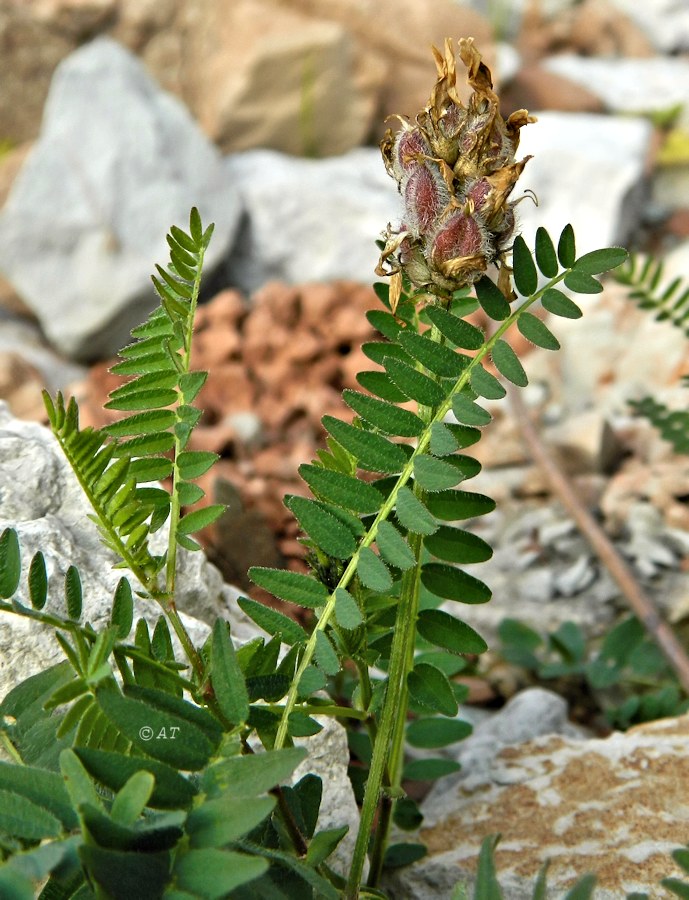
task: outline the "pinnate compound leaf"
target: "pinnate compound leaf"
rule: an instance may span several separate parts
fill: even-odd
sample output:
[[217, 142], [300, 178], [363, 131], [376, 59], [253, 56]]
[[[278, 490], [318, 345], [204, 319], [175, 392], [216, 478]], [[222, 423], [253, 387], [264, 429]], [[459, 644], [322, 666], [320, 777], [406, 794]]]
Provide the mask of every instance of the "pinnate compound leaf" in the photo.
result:
[[491, 558], [493, 552], [491, 546], [479, 536], [464, 530], [443, 525], [433, 535], [427, 536], [424, 540], [425, 547], [435, 556], [445, 561], [463, 564], [467, 564], [483, 562]]
[[225, 509], [224, 504], [213, 504], [189, 513], [180, 520], [177, 527], [178, 534], [187, 535], [198, 531], [208, 526], [218, 519]]
[[562, 267], [569, 268], [575, 264], [576, 258], [576, 248], [574, 232], [571, 224], [567, 224], [564, 228], [560, 236], [558, 244], [558, 258]]
[[522, 236], [518, 235], [514, 240], [513, 247], [513, 278], [518, 292], [523, 296], [530, 296], [536, 292], [538, 285], [538, 276], [533, 257]]
[[458, 704], [450, 683], [445, 674], [435, 667], [426, 663], [417, 663], [409, 674], [407, 681], [409, 692], [414, 701], [422, 706], [446, 716], [455, 716], [458, 711]]
[[391, 523], [386, 521], [381, 521], [378, 525], [376, 536], [376, 541], [381, 557], [389, 564], [404, 571], [415, 565], [416, 559], [407, 541]]
[[385, 434], [412, 437], [420, 435], [425, 427], [421, 419], [414, 413], [373, 397], [346, 388], [343, 392], [343, 399], [354, 411], [373, 426]]
[[79, 620], [82, 610], [82, 587], [80, 575], [78, 569], [73, 565], [69, 567], [65, 576], [65, 595], [68, 617], [73, 620]]
[[618, 267], [628, 259], [629, 254], [624, 248], [618, 247], [610, 247], [593, 251], [585, 254], [576, 260], [573, 267], [574, 271], [589, 275], [597, 275], [605, 273]]
[[427, 508], [413, 493], [408, 487], [404, 486], [398, 491], [396, 506], [396, 514], [400, 522], [408, 531], [418, 534], [431, 534], [437, 530], [438, 524]]
[[349, 592], [342, 588], [338, 588], [335, 593], [335, 616], [339, 625], [347, 630], [351, 630], [356, 628], [363, 623], [364, 619], [360, 609], [354, 598]]
[[352, 556], [356, 549], [356, 542], [351, 530], [337, 517], [325, 508], [321, 503], [294, 495], [285, 498], [285, 505], [292, 511], [302, 528], [323, 552], [339, 559], [346, 559]]
[[245, 723], [249, 715], [249, 700], [243, 675], [237, 660], [227, 623], [221, 619], [217, 619], [213, 628], [211, 650], [211, 682], [216, 700], [224, 716], [234, 725]]
[[6, 528], [0, 537], [0, 598], [9, 598], [14, 595], [19, 585], [21, 570], [21, 564], [19, 544], [17, 533], [14, 529]]
[[575, 269], [567, 274], [564, 279], [565, 286], [576, 293], [585, 294], [593, 294], [602, 292], [603, 288], [602, 284], [596, 279], [590, 275], [586, 274]]
[[327, 588], [312, 577], [299, 573], [280, 569], [260, 567], [251, 567], [248, 574], [253, 582], [279, 598], [309, 608], [316, 608], [325, 604], [329, 595]]
[[401, 361], [390, 358], [385, 361], [386, 370], [394, 383], [403, 393], [405, 397], [413, 400], [422, 405], [433, 407], [443, 402], [445, 394], [441, 386], [435, 381], [415, 368]]
[[437, 563], [427, 563], [422, 567], [421, 576], [422, 582], [427, 589], [439, 597], [446, 599], [469, 604], [475, 604], [489, 602], [491, 595], [491, 591], [483, 582], [460, 569], [448, 565]]
[[290, 645], [307, 642], [308, 636], [303, 628], [291, 619], [278, 611], [248, 598], [240, 597], [237, 602], [241, 609], [260, 627], [270, 635], [280, 635], [282, 641]]
[[517, 386], [523, 387], [528, 384], [528, 379], [521, 363], [515, 352], [509, 344], [503, 340], [498, 340], [493, 347], [492, 352], [493, 361], [496, 367], [504, 377]]
[[502, 292], [492, 280], [486, 276], [482, 276], [475, 284], [475, 290], [477, 298], [484, 312], [492, 319], [499, 321], [506, 319], [510, 314], [510, 306]]
[[392, 586], [392, 579], [389, 571], [382, 560], [368, 547], [362, 547], [359, 553], [359, 558], [357, 564], [357, 573], [362, 583], [371, 590], [382, 593], [388, 591]]
[[472, 733], [472, 725], [462, 720], [431, 717], [433, 718], [420, 718], [413, 721], [407, 726], [406, 735], [407, 742], [412, 746], [419, 748], [434, 749], [446, 746], [464, 739]]
[[423, 758], [410, 761], [405, 766], [403, 772], [403, 778], [413, 780], [435, 780], [453, 773], [461, 769], [460, 763], [456, 761], [444, 758]]
[[478, 395], [486, 399], [500, 399], [506, 395], [506, 390], [497, 378], [491, 373], [484, 369], [482, 365], [478, 364], [472, 370], [470, 379], [472, 388]]
[[330, 416], [324, 416], [322, 420], [324, 426], [334, 439], [357, 459], [359, 467], [371, 471], [392, 474], [397, 474], [404, 466], [406, 457], [401, 447], [380, 435], [368, 432]]
[[582, 317], [582, 311], [570, 298], [560, 291], [554, 288], [549, 288], [544, 293], [541, 299], [543, 308], [555, 315], [566, 318], [575, 319]]
[[428, 641], [437, 646], [456, 654], [478, 654], [483, 653], [488, 649], [485, 641], [470, 626], [451, 615], [439, 609], [429, 609], [420, 611], [417, 625], [419, 633]]
[[304, 464], [299, 467], [299, 473], [313, 491], [334, 504], [357, 513], [376, 513], [382, 505], [382, 498], [380, 493], [371, 485], [352, 476], [326, 469], [321, 466]]
[[518, 329], [525, 338], [535, 345], [544, 349], [553, 350], [558, 350], [560, 347], [560, 343], [545, 324], [536, 316], [528, 312], [521, 314], [518, 320]]
[[462, 394], [458, 394], [453, 398], [452, 407], [455, 416], [460, 423], [475, 426], [482, 426], [486, 425], [491, 421], [492, 417], [490, 413], [479, 405]]
[[414, 479], [425, 490], [431, 492], [440, 491], [453, 487], [465, 477], [461, 470], [450, 463], [427, 454], [418, 454], [414, 461]]
[[40, 550], [33, 557], [30, 566], [28, 580], [29, 592], [31, 603], [34, 609], [43, 609], [47, 600], [48, 583], [47, 574], [44, 556]]
[[539, 225], [536, 232], [535, 245], [536, 260], [538, 267], [544, 276], [548, 278], [553, 278], [558, 274], [559, 266], [556, 251], [552, 240], [546, 229]]

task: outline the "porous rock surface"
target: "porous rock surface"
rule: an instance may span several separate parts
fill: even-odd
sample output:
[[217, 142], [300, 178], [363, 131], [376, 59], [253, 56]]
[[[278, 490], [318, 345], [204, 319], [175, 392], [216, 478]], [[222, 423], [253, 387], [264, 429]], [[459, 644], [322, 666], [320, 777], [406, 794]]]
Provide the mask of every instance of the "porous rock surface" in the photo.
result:
[[[686, 747], [689, 736], [689, 716], [662, 720], [602, 739], [579, 736], [556, 705], [564, 702], [547, 691], [525, 691], [496, 716], [478, 726], [474, 734], [459, 747], [466, 771], [440, 781], [421, 807], [425, 819], [418, 836], [428, 846], [428, 857], [394, 875], [389, 882], [395, 899], [445, 900], [458, 882], [473, 885], [480, 843], [487, 835], [502, 834], [494, 859], [505, 900], [522, 900], [530, 896], [539, 868], [549, 858], [548, 899], [560, 898], [586, 872], [597, 873], [596, 900], [619, 900], [631, 891], [649, 891], [653, 899], [671, 897], [658, 884], [663, 877], [682, 875], [669, 854], [686, 842], [689, 811], [681, 786], [689, 776]], [[539, 694], [525, 701], [526, 694]]]

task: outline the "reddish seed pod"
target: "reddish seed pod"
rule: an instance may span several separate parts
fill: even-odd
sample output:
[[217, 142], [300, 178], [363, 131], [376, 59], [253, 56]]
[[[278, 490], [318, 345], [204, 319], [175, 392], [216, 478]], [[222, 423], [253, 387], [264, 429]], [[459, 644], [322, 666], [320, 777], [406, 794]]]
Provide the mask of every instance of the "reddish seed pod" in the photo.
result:
[[459, 257], [470, 257], [486, 253], [486, 241], [481, 227], [476, 219], [462, 212], [457, 212], [450, 216], [437, 233], [433, 242], [431, 254], [434, 264], [440, 264]]

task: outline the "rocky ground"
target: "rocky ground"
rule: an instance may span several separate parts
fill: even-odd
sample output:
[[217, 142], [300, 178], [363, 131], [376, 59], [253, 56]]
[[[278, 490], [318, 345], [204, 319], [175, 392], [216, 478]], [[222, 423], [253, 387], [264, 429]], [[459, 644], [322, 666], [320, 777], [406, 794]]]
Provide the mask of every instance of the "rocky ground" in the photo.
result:
[[[663, 255], [668, 281], [689, 275], [689, 105], [689, 12], [668, 1], [595, 0], [504, 3], [400, 2], [229, 0], [206, 6], [194, 0], [141, 3], [136, 0], [0, 0], [2, 97], [0, 105], [0, 285], [0, 396], [20, 420], [45, 421], [40, 390], [67, 389], [79, 398], [84, 424], [103, 425], [113, 355], [154, 302], [148, 279], [153, 263], [165, 259], [164, 233], [172, 222], [184, 223], [193, 202], [216, 226], [205, 298], [197, 317], [196, 365], [211, 372], [201, 399], [205, 412], [194, 446], [221, 454], [208, 495], [229, 505], [227, 514], [206, 538], [209, 555], [229, 582], [246, 591], [249, 564], [303, 566], [301, 544], [281, 496], [305, 491], [296, 471], [323, 444], [322, 414], [348, 415], [339, 395], [368, 364], [359, 346], [374, 335], [363, 313], [378, 304], [371, 286], [380, 230], [399, 217], [398, 199], [375, 146], [386, 114], [411, 111], [425, 103], [434, 73], [427, 46], [470, 33], [496, 69], [505, 113], [526, 105], [540, 120], [523, 131], [520, 153], [532, 156], [519, 183], [521, 230], [530, 243], [539, 224], [556, 234], [571, 220], [582, 252], [614, 242]], [[637, 308], [625, 289], [609, 279], [603, 293], [583, 300], [584, 319], [551, 322], [563, 349], [554, 355], [513, 338], [531, 381], [523, 397], [553, 453], [663, 614], [681, 630], [689, 614], [689, 460], [675, 455], [647, 423], [631, 416], [628, 401], [649, 393], [681, 409], [687, 405], [681, 377], [689, 372], [689, 344], [683, 332]], [[495, 592], [492, 603], [471, 609], [466, 618], [496, 647], [499, 623], [508, 615], [547, 631], [574, 620], [590, 638], [600, 637], [627, 611], [623, 597], [529, 456], [513, 411], [503, 400], [491, 409], [495, 420], [476, 450], [484, 470], [470, 486], [497, 499], [498, 510], [473, 525], [496, 549], [479, 574]], [[490, 773], [492, 810], [512, 803], [498, 792], [540, 785], [543, 746], [565, 780], [603, 753], [606, 783], [633, 777], [623, 754], [660, 772], [682, 738], [684, 725], [640, 733], [625, 749], [585, 740], [545, 714], [557, 700], [539, 693], [506, 744], [536, 739], [513, 760], [502, 755]], [[433, 852], [397, 896], [439, 897], [478, 847], [463, 831], [476, 801], [467, 782], [468, 805], [450, 828], [440, 791], [429, 796], [425, 811]], [[654, 828], [659, 841], [650, 848], [633, 829], [614, 846], [637, 867], [623, 883], [626, 891], [650, 884], [660, 864], [655, 856], [686, 839]], [[500, 863], [509, 869], [511, 897], [520, 898], [537, 862], [515, 836], [521, 825], [516, 816]], [[472, 697], [498, 703], [524, 685], [494, 657], [472, 685]], [[566, 792], [550, 833], [565, 834], [579, 798]], [[33, 425], [6, 425], [8, 464]], [[613, 871], [617, 858], [592, 855], [591, 865]], [[565, 885], [572, 855], [553, 866]], [[622, 883], [612, 880], [608, 897], [619, 897]], [[580, 853], [581, 833], [566, 845]], [[11, 519], [5, 492], [2, 519]], [[551, 748], [547, 734], [563, 734]]]

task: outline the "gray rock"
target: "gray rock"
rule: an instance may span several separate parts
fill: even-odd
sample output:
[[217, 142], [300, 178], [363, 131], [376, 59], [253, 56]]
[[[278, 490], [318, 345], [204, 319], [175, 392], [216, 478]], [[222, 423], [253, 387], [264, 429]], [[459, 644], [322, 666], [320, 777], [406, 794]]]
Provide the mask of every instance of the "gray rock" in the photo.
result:
[[683, 0], [644, 0], [643, 4], [635, 0], [608, 0], [637, 23], [659, 51], [668, 53], [689, 50], [689, 9]]
[[91, 359], [115, 353], [127, 340], [130, 329], [145, 318], [157, 301], [149, 283], [153, 265], [168, 259], [165, 235], [172, 223], [185, 227], [191, 206], [197, 205], [205, 222], [216, 221], [216, 230], [208, 257], [208, 272], [228, 252], [240, 218], [239, 200], [216, 151], [178, 100], [158, 88], [135, 57], [111, 39], [100, 38], [73, 53], [57, 68], [46, 105], [41, 135], [16, 181], [0, 217], [0, 268], [39, 319], [47, 336], [62, 352], [76, 359]]
[[[680, 121], [686, 126], [689, 122], [689, 111], [686, 107], [686, 98], [689, 93], [689, 61], [677, 58], [604, 58], [584, 57], [573, 54], [563, 54], [544, 60], [543, 64], [548, 70], [584, 86], [600, 97], [610, 110], [615, 112], [640, 113], [665, 110], [678, 104], [684, 107], [680, 114]], [[627, 146], [621, 145], [622, 154]]]
[[606, 117], [598, 115], [534, 111], [539, 121], [522, 129], [519, 156], [533, 155], [518, 183], [514, 196], [518, 197], [532, 190], [538, 200], [538, 208], [527, 198], [519, 206], [519, 224], [527, 243], [532, 247], [537, 226], [543, 225], [556, 241], [564, 225], [573, 224], [579, 254], [625, 241], [638, 225], [643, 208], [644, 189], [643, 184], [645, 162], [652, 134], [651, 124], [643, 119]]
[[[84, 618], [98, 627], [108, 619], [115, 588], [123, 572], [112, 568], [116, 558], [102, 546], [95, 526], [88, 518], [90, 508], [77, 481], [50, 432], [42, 426], [12, 418], [4, 403], [0, 403], [0, 531], [7, 527], [14, 527], [19, 535], [24, 573], [33, 554], [39, 550], [44, 553], [49, 579], [48, 609], [64, 612], [64, 577], [69, 565], [77, 565], [81, 574], [84, 597]], [[178, 608], [194, 641], [199, 645], [204, 641], [214, 620], [221, 614], [230, 620], [234, 637], [243, 642], [255, 636], [256, 628], [236, 606], [237, 590], [223, 583], [218, 571], [199, 553], [185, 552], [180, 555], [181, 564], [178, 582]], [[0, 697], [23, 679], [61, 660], [63, 656], [50, 628], [5, 612], [0, 614]], [[137, 601], [136, 614], [154, 625], [161, 612], [152, 602]], [[24, 579], [17, 597], [22, 602], [29, 604]]]
[[226, 163], [229, 178], [241, 194], [246, 211], [240, 235], [227, 264], [228, 281], [249, 294], [270, 279], [294, 283], [342, 278], [371, 283], [379, 254], [374, 242], [387, 223], [400, 220], [400, 203], [393, 180], [386, 173], [378, 150], [361, 148], [339, 157], [317, 160], [296, 159], [270, 150], [250, 151], [228, 157]]
[[[447, 900], [457, 882], [465, 885], [469, 897], [476, 873], [476, 861], [483, 836], [502, 833], [496, 854], [496, 867], [505, 900], [524, 900], [531, 897], [538, 870], [549, 859], [547, 900], [559, 900], [585, 872], [596, 872], [598, 879], [595, 896], [601, 900], [617, 900], [633, 891], [649, 892], [652, 897], [660, 896], [658, 882], [662, 877], [683, 875], [669, 854], [686, 841], [685, 814], [676, 787], [687, 771], [686, 742], [689, 726], [688, 716], [642, 725], [625, 734], [615, 733], [603, 741], [570, 733], [557, 699], [533, 698], [546, 715], [532, 720], [532, 727], [522, 727], [529, 717], [517, 718], [517, 726], [495, 731], [497, 747], [490, 741], [489, 725], [478, 727], [475, 735], [464, 743], [479, 740], [479, 730], [486, 729], [472, 764], [482, 767], [482, 778], [440, 784], [421, 806], [426, 817], [419, 836], [430, 848], [427, 858], [394, 874], [389, 884], [397, 900]], [[516, 710], [516, 698], [511, 712], [507, 706], [492, 722], [504, 715], [507, 722]], [[515, 739], [513, 743], [500, 743], [504, 735]]]

